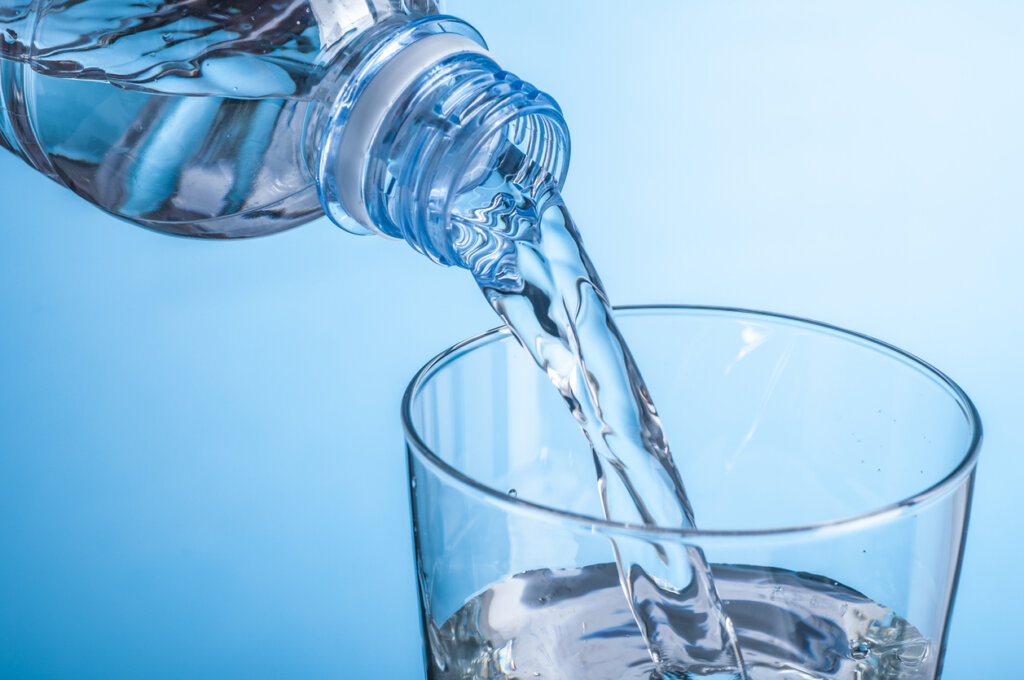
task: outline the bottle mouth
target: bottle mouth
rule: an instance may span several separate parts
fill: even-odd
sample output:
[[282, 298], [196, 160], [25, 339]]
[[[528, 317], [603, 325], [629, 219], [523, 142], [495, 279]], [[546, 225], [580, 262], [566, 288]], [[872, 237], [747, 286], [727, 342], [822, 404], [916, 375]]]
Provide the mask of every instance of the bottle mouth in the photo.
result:
[[452, 219], [456, 200], [496, 173], [525, 188], [543, 182], [555, 188], [565, 182], [570, 154], [569, 132], [558, 104], [551, 97], [506, 71], [487, 54], [463, 53], [448, 58], [423, 74], [409, 89], [407, 97], [395, 108], [368, 160], [362, 188], [374, 226], [385, 235], [403, 239], [420, 252], [441, 265], [463, 265], [452, 243]]
[[501, 102], [482, 112], [473, 134], [468, 134], [447, 154], [454, 162], [440, 164], [438, 176], [437, 245], [450, 249], [452, 241], [446, 237], [450, 229], [454, 203], [458, 197], [481, 183], [491, 172], [500, 167], [500, 174], [535, 198], [539, 198], [545, 189], [559, 189], [564, 186], [570, 159], [570, 135], [558, 103], [548, 95], [506, 73], [500, 73], [501, 82], [493, 88], [506, 91]]
[[569, 140], [568, 131], [555, 102], [538, 91], [539, 98], [528, 102], [522, 101], [516, 96], [482, 115], [479, 120], [467, 125], [467, 130], [437, 162], [431, 170], [433, 187], [425, 197], [427, 204], [418, 221], [422, 226], [419, 234], [406, 235], [406, 240], [416, 240], [415, 246], [440, 264], [467, 266], [464, 255], [458, 252], [455, 244], [453, 222], [456, 211], [455, 204], [461, 197], [473, 194], [475, 189], [496, 174], [509, 185], [515, 185], [523, 195], [539, 202], [548, 192], [563, 186], [567, 174], [569, 155]]
[[[325, 83], [324, 91], [335, 93], [323, 121], [317, 125], [322, 128], [321, 134], [312, 138], [319, 146], [312, 151], [320, 201], [327, 216], [341, 228], [356, 234], [377, 233], [387, 235], [370, 216], [363, 182], [371, 150], [384, 125], [395, 109], [422, 75], [447, 59], [460, 55], [486, 55], [486, 42], [471, 26], [453, 17], [433, 16], [386, 29], [369, 36], [352, 48], [344, 64], [335, 65], [333, 81]], [[339, 88], [332, 87], [332, 83], [342, 82]]]
[[460, 262], [450, 243], [451, 215], [454, 200], [495, 168], [504, 151], [514, 146], [515, 152], [503, 156], [518, 159], [520, 166], [501, 170], [525, 181], [531, 173], [557, 187], [564, 181], [569, 162], [569, 133], [557, 103], [549, 96], [502, 69], [474, 28], [453, 17], [431, 17], [384, 28], [355, 45], [344, 63], [331, 68], [323, 89], [328, 97], [310, 139], [319, 145], [310, 151], [322, 207], [330, 219], [349, 232], [402, 239], [437, 263], [456, 266]]

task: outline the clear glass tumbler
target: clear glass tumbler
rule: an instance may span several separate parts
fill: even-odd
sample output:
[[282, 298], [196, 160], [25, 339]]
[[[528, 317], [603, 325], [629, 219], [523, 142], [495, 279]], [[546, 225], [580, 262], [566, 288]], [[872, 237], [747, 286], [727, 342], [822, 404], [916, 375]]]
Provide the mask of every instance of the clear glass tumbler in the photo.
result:
[[[633, 526], [603, 520], [590, 449], [557, 393], [506, 330], [494, 330], [452, 347], [425, 366], [411, 383], [403, 403], [428, 675], [431, 680], [481, 678], [571, 680], [648, 680], [655, 669], [632, 619], [614, 569], [612, 543], [679, 543], [700, 547], [713, 567], [716, 587], [736, 630], [748, 678], [934, 679], [940, 677], [946, 633], [959, 571], [981, 433], [977, 411], [960, 388], [930, 365], [878, 340], [811, 321], [745, 310], [663, 306], [619, 309], [618, 318], [660, 412], [696, 514], [699, 530]], [[683, 611], [673, 625], [688, 625]]]

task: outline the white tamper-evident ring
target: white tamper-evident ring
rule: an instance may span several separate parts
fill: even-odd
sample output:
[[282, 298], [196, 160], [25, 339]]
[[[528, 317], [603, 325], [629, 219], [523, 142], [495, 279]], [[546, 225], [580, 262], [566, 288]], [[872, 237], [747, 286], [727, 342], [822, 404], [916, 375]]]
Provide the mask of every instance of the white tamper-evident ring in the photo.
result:
[[425, 37], [405, 47], [377, 72], [359, 95], [344, 125], [337, 155], [336, 180], [339, 203], [349, 216], [367, 228], [377, 231], [372, 222], [364, 199], [361, 182], [364, 168], [373, 142], [392, 107], [407, 89], [428, 69], [450, 56], [465, 53], [477, 53], [493, 58], [484, 48], [469, 38], [454, 33], [441, 33]]

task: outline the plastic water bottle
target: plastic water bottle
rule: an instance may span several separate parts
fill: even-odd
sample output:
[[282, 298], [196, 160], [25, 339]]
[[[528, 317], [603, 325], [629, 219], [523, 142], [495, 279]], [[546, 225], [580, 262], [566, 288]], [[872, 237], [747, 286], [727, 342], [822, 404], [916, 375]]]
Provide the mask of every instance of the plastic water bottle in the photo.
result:
[[[167, 233], [216, 239], [268, 234], [298, 225], [325, 214], [348, 231], [402, 238], [438, 262], [453, 263], [448, 220], [453, 196], [512, 158], [561, 182], [568, 162], [568, 131], [555, 101], [501, 68], [475, 29], [454, 17], [438, 16], [437, 0], [138, 0], [0, 0], [0, 143], [34, 167], [112, 215]], [[522, 153], [507, 154], [510, 144]]]

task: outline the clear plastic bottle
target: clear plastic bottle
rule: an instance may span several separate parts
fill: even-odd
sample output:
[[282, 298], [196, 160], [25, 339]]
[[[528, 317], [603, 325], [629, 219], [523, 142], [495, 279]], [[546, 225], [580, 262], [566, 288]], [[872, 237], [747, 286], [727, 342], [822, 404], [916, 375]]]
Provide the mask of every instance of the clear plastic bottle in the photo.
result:
[[[402, 238], [438, 262], [455, 263], [448, 241], [448, 217], [455, 195], [513, 157], [520, 167], [501, 169], [507, 174], [541, 172], [561, 182], [568, 162], [569, 135], [556, 102], [501, 68], [475, 29], [454, 17], [438, 16], [437, 0], [143, 0], [0, 0], [0, 143], [39, 170], [106, 211], [140, 225], [172, 234], [218, 238], [263, 235], [296, 226], [325, 213], [346, 230]], [[506, 153], [511, 144], [522, 153]]]

